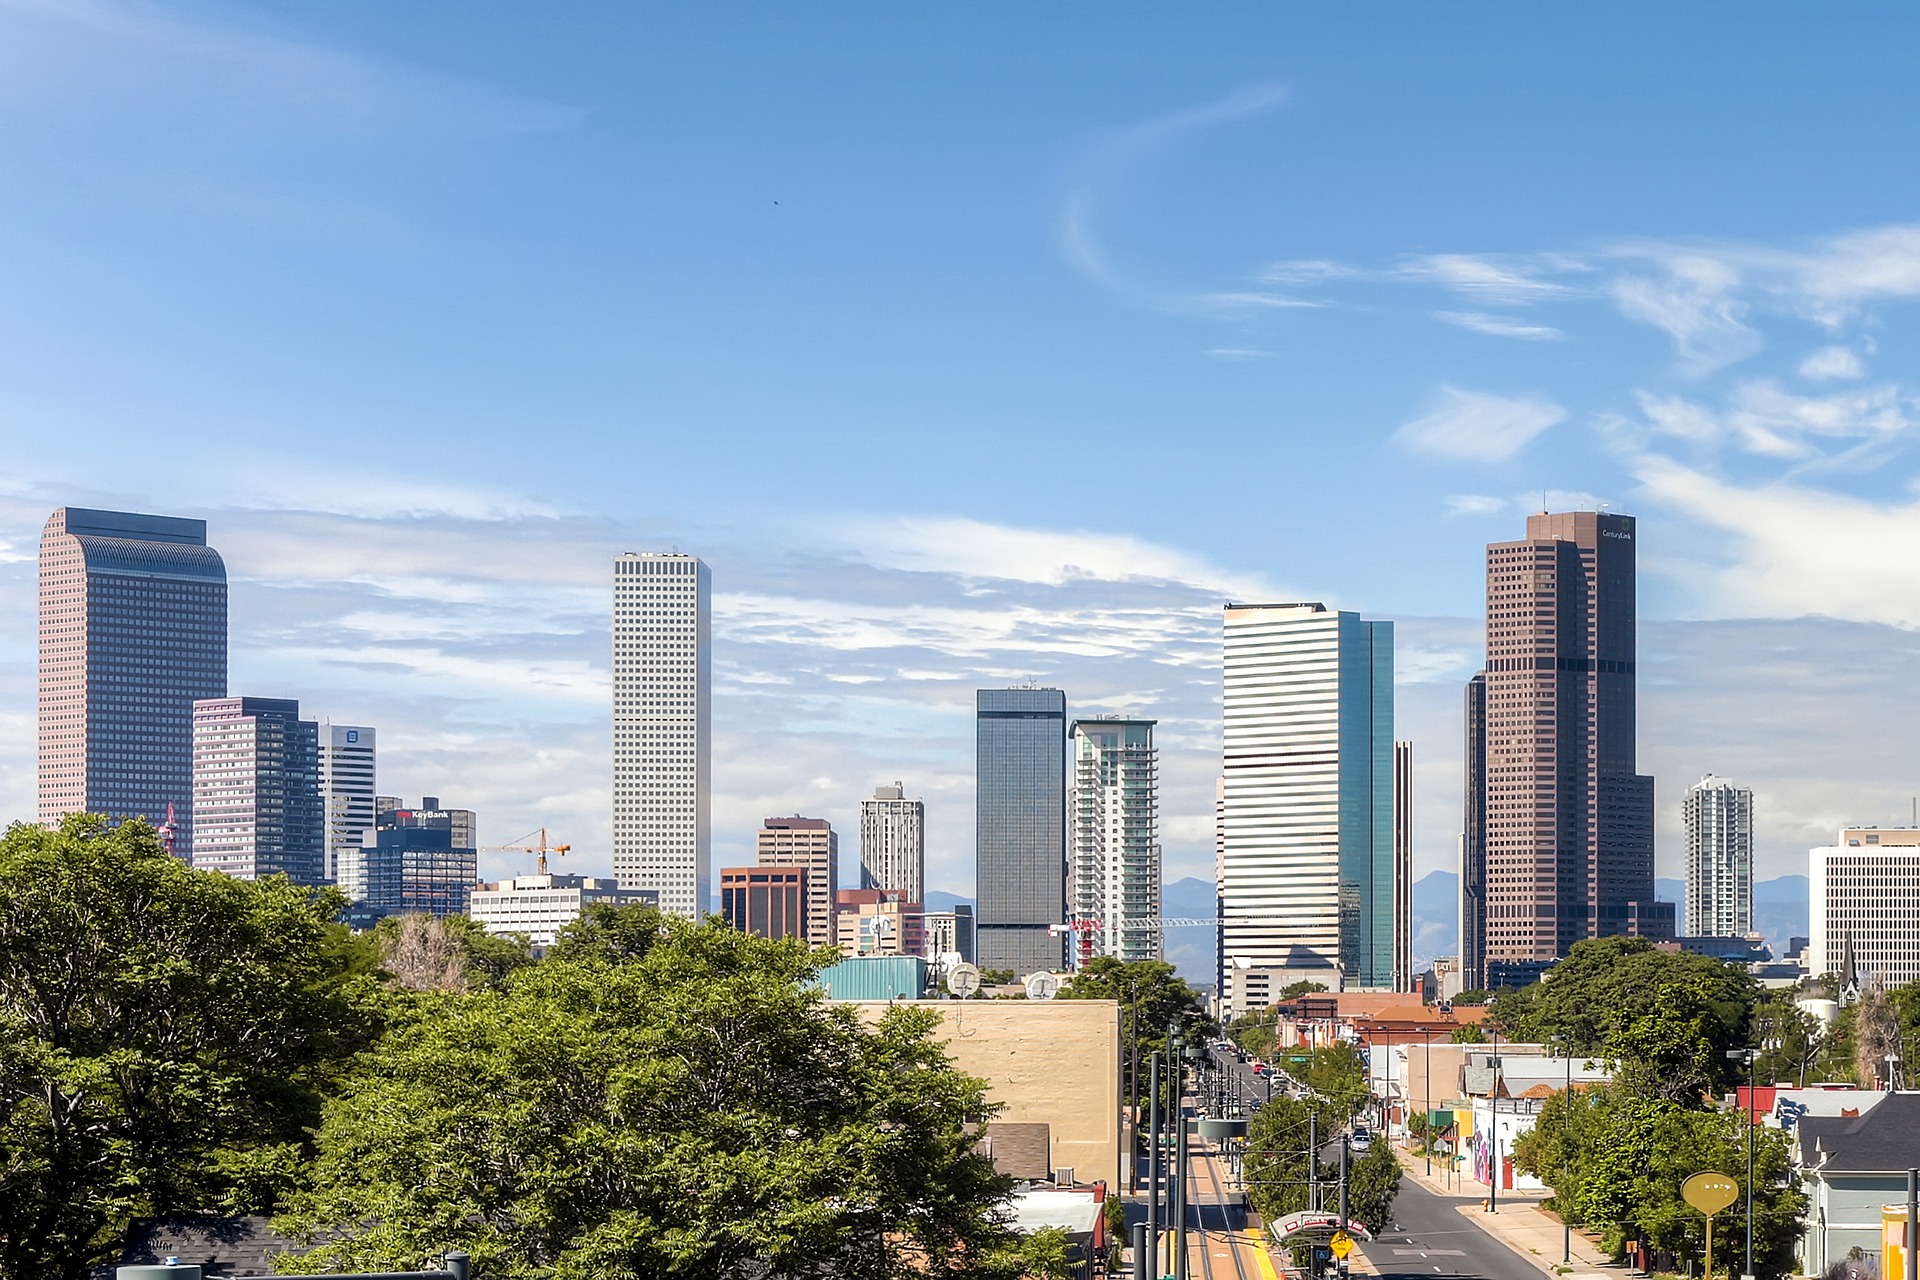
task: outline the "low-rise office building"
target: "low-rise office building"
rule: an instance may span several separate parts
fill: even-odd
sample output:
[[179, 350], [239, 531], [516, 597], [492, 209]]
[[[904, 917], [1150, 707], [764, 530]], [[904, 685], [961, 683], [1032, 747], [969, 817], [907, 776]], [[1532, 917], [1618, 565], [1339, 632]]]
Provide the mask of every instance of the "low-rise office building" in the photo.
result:
[[490, 933], [503, 936], [517, 934], [526, 935], [537, 949], [553, 946], [559, 932], [579, 917], [587, 906], [595, 904], [618, 906], [643, 904], [657, 906], [657, 891], [620, 888], [616, 880], [578, 875], [542, 874], [516, 877], [495, 883], [477, 885], [471, 895], [469, 915]]

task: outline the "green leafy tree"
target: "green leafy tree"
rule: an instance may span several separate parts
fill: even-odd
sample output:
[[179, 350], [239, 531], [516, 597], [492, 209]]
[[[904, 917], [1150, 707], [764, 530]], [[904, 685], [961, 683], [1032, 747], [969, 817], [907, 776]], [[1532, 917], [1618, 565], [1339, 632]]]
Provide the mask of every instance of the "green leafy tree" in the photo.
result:
[[[1698, 1109], [1647, 1093], [1624, 1081], [1555, 1096], [1544, 1105], [1533, 1130], [1516, 1144], [1515, 1164], [1553, 1187], [1555, 1207], [1573, 1222], [1599, 1231], [1604, 1247], [1620, 1259], [1633, 1239], [1689, 1257], [1704, 1250], [1704, 1220], [1680, 1198], [1680, 1185], [1694, 1172], [1719, 1172], [1744, 1185], [1747, 1124], [1740, 1112]], [[1755, 1265], [1761, 1278], [1790, 1275], [1806, 1202], [1791, 1175], [1788, 1134], [1754, 1127]], [[1715, 1255], [1732, 1258], [1744, 1245], [1744, 1203], [1715, 1218]]]
[[1252, 1206], [1268, 1221], [1310, 1207], [1310, 1181], [1316, 1171], [1323, 1190], [1338, 1176], [1323, 1159], [1317, 1160], [1310, 1153], [1310, 1140], [1323, 1148], [1336, 1138], [1348, 1115], [1340, 1105], [1323, 1097], [1292, 1098], [1277, 1094], [1255, 1114], [1249, 1126], [1248, 1145], [1242, 1166]]
[[830, 1004], [811, 984], [819, 957], [793, 941], [769, 941], [718, 926], [667, 921], [633, 958], [612, 963], [599, 943], [512, 974], [505, 989], [422, 995], [419, 1015], [391, 1029], [327, 1109], [310, 1187], [295, 1197], [282, 1225], [320, 1239], [343, 1232], [297, 1264], [377, 1269], [405, 1267], [450, 1246], [472, 1253], [476, 1271], [503, 1280], [580, 1280], [647, 1276], [888, 1277], [909, 1275], [1052, 1276], [1062, 1267], [1058, 1236], [1018, 1237], [1000, 1218], [1009, 1185], [975, 1149], [976, 1125], [994, 1114], [981, 1082], [954, 1070], [934, 1037], [938, 1016], [926, 1009], [895, 1007], [869, 1027], [850, 1006]]
[[1455, 1028], [1449, 1035], [1449, 1042], [1463, 1044], [1479, 1044], [1486, 1043], [1488, 1038], [1478, 1023], [1468, 1023]]
[[345, 905], [336, 893], [307, 891], [280, 878], [245, 881], [191, 869], [165, 852], [151, 826], [131, 821], [111, 830], [97, 817], [75, 816], [54, 831], [17, 824], [0, 839], [0, 1276], [12, 1280], [76, 1280], [115, 1252], [131, 1218], [191, 1211], [270, 1211], [295, 1165], [324, 1093], [347, 1057], [369, 1038], [378, 1016], [378, 987], [367, 974], [354, 979], [354, 953], [331, 918]]
[[1383, 1141], [1374, 1144], [1363, 1154], [1349, 1163], [1349, 1212], [1351, 1217], [1363, 1223], [1370, 1232], [1377, 1234], [1390, 1223], [1401, 1176], [1400, 1164], [1388, 1144]]
[[1121, 1004], [1123, 1048], [1127, 1061], [1141, 1063], [1137, 1092], [1147, 1092], [1147, 1054], [1167, 1048], [1167, 1029], [1174, 1026], [1189, 1040], [1210, 1039], [1218, 1035], [1218, 1024], [1207, 1012], [1203, 996], [1178, 976], [1175, 966], [1161, 961], [1124, 961], [1105, 956], [1092, 958], [1060, 988], [1058, 999], [1114, 999]]
[[1290, 1002], [1312, 993], [1324, 993], [1329, 989], [1323, 984], [1317, 981], [1302, 979], [1289, 984], [1282, 989], [1279, 996], [1280, 1002]]
[[1274, 1010], [1254, 1010], [1232, 1021], [1226, 1029], [1226, 1036], [1249, 1055], [1264, 1059], [1272, 1057], [1277, 1049], [1277, 1027], [1278, 1013]]
[[1317, 1047], [1309, 1051], [1307, 1063], [1294, 1072], [1295, 1076], [1311, 1089], [1329, 1099], [1349, 1117], [1371, 1098], [1371, 1091], [1366, 1063], [1358, 1048], [1344, 1041], [1332, 1045]]
[[1795, 1003], [1801, 992], [1792, 987], [1763, 991], [1754, 1006], [1752, 1028], [1755, 1043], [1762, 1049], [1755, 1066], [1755, 1078], [1759, 1081], [1790, 1086], [1804, 1086], [1810, 1078], [1808, 1074], [1822, 1055], [1825, 1037], [1821, 1023]]
[[1486, 989], [1469, 989], [1461, 992], [1452, 998], [1450, 1003], [1457, 1006], [1484, 1006], [1492, 1002], [1494, 993]]
[[1491, 1017], [1504, 1033], [1515, 1040], [1569, 1042], [1576, 1053], [1597, 1055], [1623, 1064], [1623, 1070], [1639, 1073], [1649, 1091], [1682, 1102], [1729, 1089], [1736, 1069], [1726, 1056], [1727, 1049], [1749, 1045], [1757, 984], [1743, 969], [1704, 956], [1658, 950], [1643, 937], [1612, 937], [1577, 942], [1541, 983], [1497, 995]]
[[655, 907], [644, 904], [615, 905], [604, 903], [591, 903], [556, 936], [555, 944], [548, 952], [548, 958], [562, 962], [608, 965], [642, 960], [665, 935], [667, 918]]

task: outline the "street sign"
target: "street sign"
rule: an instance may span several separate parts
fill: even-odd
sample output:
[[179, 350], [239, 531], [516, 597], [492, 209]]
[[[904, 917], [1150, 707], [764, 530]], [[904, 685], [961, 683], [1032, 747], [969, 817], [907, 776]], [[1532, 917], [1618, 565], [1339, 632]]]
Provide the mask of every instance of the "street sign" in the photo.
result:
[[1698, 1212], [1711, 1217], [1738, 1201], [1740, 1193], [1739, 1185], [1727, 1175], [1708, 1172], [1693, 1175], [1684, 1182], [1681, 1190], [1683, 1199]]
[[1351, 1237], [1344, 1231], [1338, 1231], [1332, 1236], [1330, 1247], [1335, 1257], [1345, 1261], [1354, 1248], [1354, 1243]]

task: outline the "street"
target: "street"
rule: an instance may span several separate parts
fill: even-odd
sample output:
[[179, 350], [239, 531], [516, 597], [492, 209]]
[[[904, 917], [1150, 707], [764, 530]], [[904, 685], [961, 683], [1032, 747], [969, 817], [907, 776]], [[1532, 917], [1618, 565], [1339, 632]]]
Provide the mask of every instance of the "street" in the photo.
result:
[[1481, 1280], [1538, 1280], [1543, 1271], [1473, 1223], [1471, 1212], [1464, 1215], [1457, 1208], [1463, 1201], [1438, 1196], [1410, 1177], [1401, 1177], [1391, 1225], [1374, 1240], [1362, 1243], [1361, 1251], [1381, 1276], [1407, 1278], [1441, 1276], [1477, 1277]]

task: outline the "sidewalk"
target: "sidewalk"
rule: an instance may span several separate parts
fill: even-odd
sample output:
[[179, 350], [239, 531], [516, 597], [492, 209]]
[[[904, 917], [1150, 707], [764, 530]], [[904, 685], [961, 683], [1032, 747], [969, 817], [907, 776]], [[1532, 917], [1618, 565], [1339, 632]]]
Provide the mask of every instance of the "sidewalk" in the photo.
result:
[[1562, 1219], [1540, 1206], [1549, 1193], [1541, 1191], [1500, 1191], [1496, 1212], [1490, 1214], [1482, 1208], [1488, 1188], [1463, 1175], [1457, 1179], [1458, 1186], [1449, 1186], [1437, 1168], [1431, 1177], [1424, 1172], [1424, 1160], [1396, 1147], [1403, 1175], [1438, 1197], [1456, 1202], [1455, 1209], [1472, 1223], [1551, 1275], [1568, 1275], [1573, 1280], [1617, 1280], [1626, 1273], [1623, 1265], [1615, 1263], [1578, 1229], [1571, 1234], [1571, 1264], [1562, 1264], [1564, 1231]]

